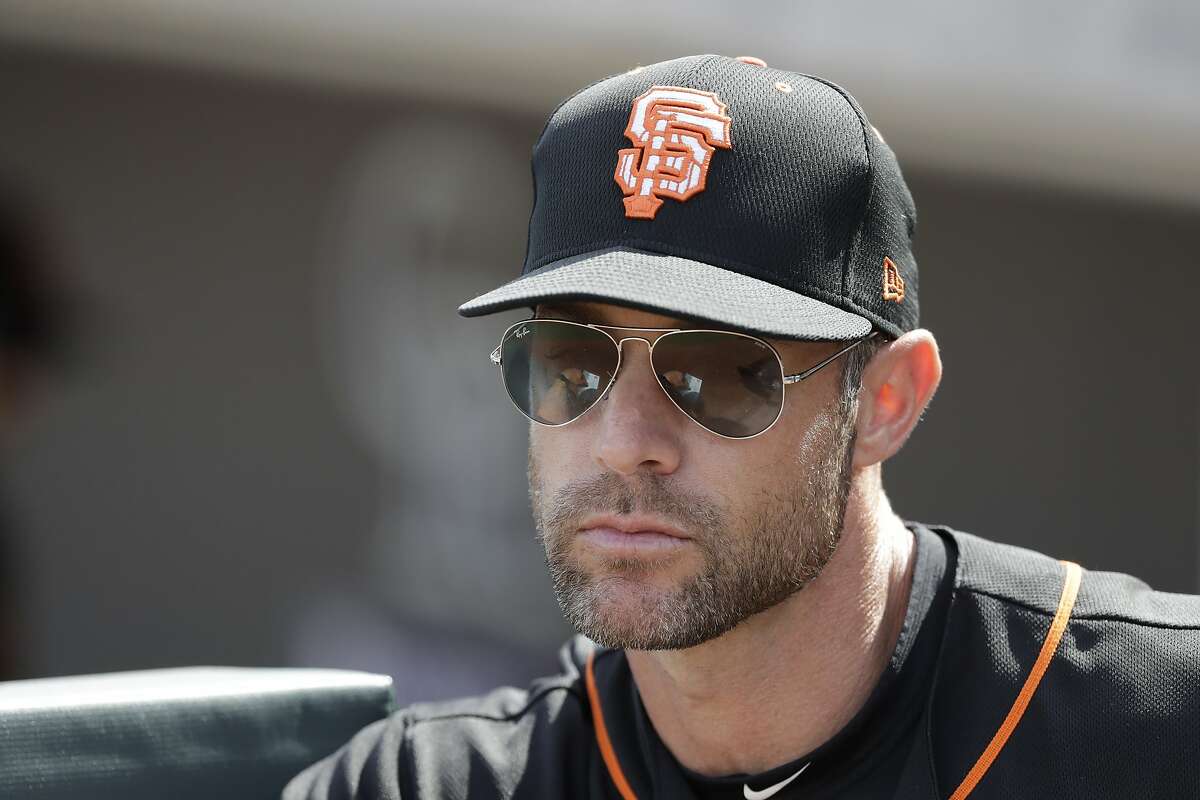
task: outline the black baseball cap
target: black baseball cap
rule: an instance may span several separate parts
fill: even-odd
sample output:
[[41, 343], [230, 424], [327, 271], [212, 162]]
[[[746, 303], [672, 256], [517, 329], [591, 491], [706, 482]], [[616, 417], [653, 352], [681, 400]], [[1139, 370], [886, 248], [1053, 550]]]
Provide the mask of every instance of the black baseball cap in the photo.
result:
[[893, 153], [848, 92], [822, 78], [775, 69], [754, 58], [705, 55], [675, 59], [608, 77], [577, 92], [554, 110], [533, 150], [534, 203], [522, 276], [459, 307], [460, 314], [470, 317], [542, 303], [581, 300], [609, 302], [775, 337], [808, 340], [851, 340], [877, 329], [894, 338], [918, 325], [917, 269], [911, 248], [916, 210]]

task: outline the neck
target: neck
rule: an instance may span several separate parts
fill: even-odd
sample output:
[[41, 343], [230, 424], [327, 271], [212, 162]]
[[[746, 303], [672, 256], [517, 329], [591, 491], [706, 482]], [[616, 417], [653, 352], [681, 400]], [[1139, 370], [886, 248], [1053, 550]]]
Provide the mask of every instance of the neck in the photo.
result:
[[863, 705], [882, 674], [901, 630], [909, 596], [914, 539], [887, 503], [876, 468], [854, 475], [839, 547], [820, 575], [804, 588], [779, 605], [746, 620], [721, 637], [682, 651], [627, 651], [628, 660], [644, 706], [662, 741], [684, 766], [705, 776], [760, 772], [811, 752], [843, 728]]

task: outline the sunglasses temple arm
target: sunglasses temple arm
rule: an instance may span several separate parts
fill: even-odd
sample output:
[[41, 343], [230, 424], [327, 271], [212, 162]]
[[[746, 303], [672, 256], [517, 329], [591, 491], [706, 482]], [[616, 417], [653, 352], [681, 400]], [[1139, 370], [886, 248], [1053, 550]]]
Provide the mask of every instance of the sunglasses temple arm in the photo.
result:
[[878, 331], [873, 331], [867, 336], [857, 340], [810, 368], [800, 373], [792, 375], [785, 376], [783, 381], [785, 385], [796, 383], [802, 381], [831, 363], [861, 344], [873, 338], [877, 335]]

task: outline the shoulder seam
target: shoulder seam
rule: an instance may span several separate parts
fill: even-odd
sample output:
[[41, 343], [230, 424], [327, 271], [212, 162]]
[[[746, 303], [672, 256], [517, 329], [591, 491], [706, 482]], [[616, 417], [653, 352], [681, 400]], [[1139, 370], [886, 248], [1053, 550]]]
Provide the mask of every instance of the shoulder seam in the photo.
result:
[[[1159, 622], [1154, 622], [1119, 614], [1073, 614], [1069, 617], [1071, 622], [1080, 621], [1095, 621], [1118, 622], [1151, 628], [1182, 630], [1200, 630], [1200, 623], [1190, 624]], [[958, 587], [963, 591], [983, 596], [1025, 609], [1046, 617], [1053, 617], [1055, 612], [1033, 606], [1023, 601], [974, 587]]]
[[421, 723], [443, 721], [459, 719], [476, 719], [495, 722], [509, 722], [522, 717], [549, 694], [560, 690], [565, 691], [576, 699], [582, 705], [582, 698], [571, 684], [548, 687], [534, 694], [519, 710], [507, 715], [492, 715], [471, 712], [449, 713], [441, 715], [414, 719], [410, 718], [409, 729]]

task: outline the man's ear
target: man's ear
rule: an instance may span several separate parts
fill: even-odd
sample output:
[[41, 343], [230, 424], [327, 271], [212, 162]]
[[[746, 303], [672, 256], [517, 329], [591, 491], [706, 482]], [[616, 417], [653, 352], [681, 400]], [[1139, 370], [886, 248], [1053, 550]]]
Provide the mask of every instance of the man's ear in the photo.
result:
[[859, 394], [857, 418], [857, 434], [853, 458], [853, 468], [867, 467], [885, 461], [902, 447], [929, 403], [940, 381], [942, 369], [937, 343], [930, 331], [919, 329], [907, 333], [884, 347], [880, 348], [865, 369]]

